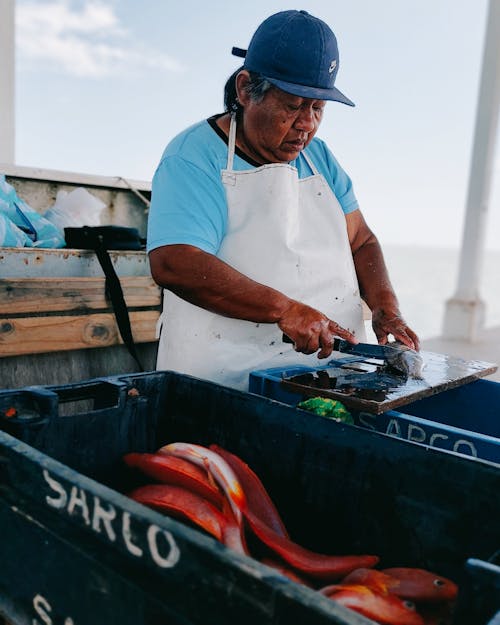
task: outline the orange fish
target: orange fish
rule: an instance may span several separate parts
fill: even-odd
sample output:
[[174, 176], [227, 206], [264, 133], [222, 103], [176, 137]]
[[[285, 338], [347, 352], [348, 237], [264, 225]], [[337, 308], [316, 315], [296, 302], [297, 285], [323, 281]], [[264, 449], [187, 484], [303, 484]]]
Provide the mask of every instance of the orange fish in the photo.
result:
[[334, 601], [373, 620], [382, 625], [425, 625], [423, 618], [418, 614], [413, 603], [390, 594], [381, 594], [363, 585], [354, 585], [340, 584], [324, 587], [320, 592]]
[[379, 570], [368, 568], [357, 568], [342, 579], [342, 584], [353, 585], [361, 585], [366, 586], [373, 590], [382, 594], [388, 594], [393, 586], [398, 583], [397, 579]]
[[210, 449], [223, 457], [233, 470], [242, 487], [246, 497], [246, 504], [251, 511], [265, 524], [278, 534], [286, 538], [290, 537], [289, 536], [284, 524], [273, 502], [259, 478], [247, 464], [237, 456], [215, 444], [211, 444]]
[[188, 521], [201, 528], [229, 547], [243, 554], [248, 555], [248, 551], [245, 542], [241, 540], [240, 530], [230, 510], [225, 514], [216, 508], [211, 502], [197, 494], [181, 487], [167, 484], [154, 484], [139, 487], [128, 494], [129, 497], [142, 504], [184, 521]]
[[223, 504], [223, 496], [217, 488], [210, 480], [206, 470], [182, 458], [160, 454], [142, 453], [133, 452], [126, 454], [123, 458], [124, 462], [130, 467], [136, 468], [144, 474], [160, 482], [183, 487], [204, 497], [221, 509]]
[[383, 569], [382, 572], [396, 579], [398, 583], [391, 586], [389, 589], [392, 593], [418, 603], [436, 603], [444, 601], [454, 601], [458, 594], [458, 587], [453, 581], [425, 569], [401, 567]]

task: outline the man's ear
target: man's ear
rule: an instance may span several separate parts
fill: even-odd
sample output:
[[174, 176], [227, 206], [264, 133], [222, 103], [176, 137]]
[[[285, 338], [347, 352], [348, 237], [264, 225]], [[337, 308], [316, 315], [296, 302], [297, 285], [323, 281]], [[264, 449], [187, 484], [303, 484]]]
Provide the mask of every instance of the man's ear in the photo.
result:
[[246, 105], [250, 99], [248, 94], [245, 89], [251, 79], [247, 70], [241, 70], [236, 77], [235, 85], [237, 97], [239, 102], [242, 106]]

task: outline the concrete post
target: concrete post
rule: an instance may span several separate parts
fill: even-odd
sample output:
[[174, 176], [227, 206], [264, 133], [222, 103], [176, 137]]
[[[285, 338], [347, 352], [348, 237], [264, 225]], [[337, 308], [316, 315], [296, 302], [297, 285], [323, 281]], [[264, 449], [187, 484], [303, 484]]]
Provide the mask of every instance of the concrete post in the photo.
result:
[[474, 343], [479, 337], [484, 326], [485, 305], [479, 295], [479, 281], [482, 267], [488, 208], [490, 194], [500, 102], [500, 1], [490, 0], [487, 20], [481, 79], [476, 117], [474, 141], [468, 187], [468, 191], [457, 287], [454, 296], [446, 302], [443, 329], [443, 337], [447, 339], [466, 340]]
[[15, 155], [15, 39], [14, 0], [0, 0], [0, 163], [14, 163]]

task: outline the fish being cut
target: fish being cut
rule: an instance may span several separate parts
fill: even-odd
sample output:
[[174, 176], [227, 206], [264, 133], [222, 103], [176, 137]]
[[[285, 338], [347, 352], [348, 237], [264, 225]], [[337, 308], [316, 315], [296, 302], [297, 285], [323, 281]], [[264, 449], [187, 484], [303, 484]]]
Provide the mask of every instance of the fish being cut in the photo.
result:
[[383, 345], [377, 344], [361, 343], [353, 344], [335, 337], [333, 345], [333, 350], [349, 354], [384, 360], [386, 365], [399, 373], [412, 378], [423, 379], [422, 371], [424, 364], [423, 358], [419, 352], [409, 348], [400, 342], [396, 341]]
[[418, 379], [422, 379], [423, 375], [422, 371], [424, 366], [424, 361], [420, 353], [400, 343], [391, 343], [390, 346], [394, 348], [386, 353], [386, 364], [409, 377]]

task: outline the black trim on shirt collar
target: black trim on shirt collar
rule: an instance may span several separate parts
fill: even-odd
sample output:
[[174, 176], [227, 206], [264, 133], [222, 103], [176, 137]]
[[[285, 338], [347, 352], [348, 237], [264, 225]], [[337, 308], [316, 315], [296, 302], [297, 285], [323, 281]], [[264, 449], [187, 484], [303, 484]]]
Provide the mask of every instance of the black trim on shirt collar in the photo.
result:
[[[228, 145], [228, 137], [221, 128], [217, 125], [216, 121], [225, 114], [223, 113], [214, 115], [208, 118], [207, 121], [211, 127], [222, 140]], [[263, 163], [259, 163], [247, 155], [235, 145], [235, 153], [241, 158], [251, 165], [255, 167], [261, 167]]]

